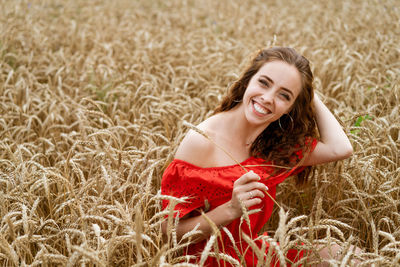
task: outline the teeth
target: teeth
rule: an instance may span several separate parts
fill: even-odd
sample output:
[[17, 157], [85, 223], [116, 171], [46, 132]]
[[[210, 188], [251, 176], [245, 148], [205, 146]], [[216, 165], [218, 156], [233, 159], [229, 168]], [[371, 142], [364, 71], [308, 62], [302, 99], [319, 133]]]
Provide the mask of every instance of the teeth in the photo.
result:
[[262, 114], [266, 114], [268, 113], [267, 110], [266, 110], [262, 107], [256, 103], [253, 104], [255, 105], [253, 105], [256, 111]]

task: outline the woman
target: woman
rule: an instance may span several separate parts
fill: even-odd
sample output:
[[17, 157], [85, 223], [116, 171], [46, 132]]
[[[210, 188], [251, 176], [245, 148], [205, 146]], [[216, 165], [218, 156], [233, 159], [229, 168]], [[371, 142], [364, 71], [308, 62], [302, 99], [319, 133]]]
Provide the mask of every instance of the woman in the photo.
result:
[[[161, 189], [163, 194], [178, 197], [190, 196], [188, 202], [175, 205], [176, 215], [180, 217], [177, 232], [178, 239], [198, 225], [201, 232], [189, 247], [187, 253], [191, 255], [199, 255], [207, 242], [207, 238], [212, 234], [212, 228], [199, 211], [204, 211], [206, 216], [218, 227], [226, 227], [232, 235], [234, 241], [222, 230], [218, 246], [224, 253], [238, 259], [238, 252], [243, 255], [247, 266], [254, 266], [257, 260], [252, 250], [242, 237], [241, 232], [254, 238], [271, 216], [276, 190], [276, 186], [289, 176], [297, 174], [299, 184], [306, 179], [306, 166], [344, 159], [352, 155], [352, 147], [342, 128], [333, 115], [314, 93], [312, 83], [313, 77], [308, 60], [291, 48], [275, 47], [258, 52], [238, 81], [232, 85], [228, 94], [217, 108], [214, 115], [197, 125], [209, 138], [191, 129], [178, 147], [175, 158], [164, 172]], [[244, 223], [240, 224], [240, 218], [243, 214], [242, 205], [248, 210], [259, 209], [262, 210], [249, 216], [251, 227]], [[302, 252], [291, 251], [286, 257], [291, 261], [295, 261], [302, 257]], [[206, 263], [210, 266], [218, 265], [216, 258], [209, 257]], [[164, 222], [162, 228], [164, 235], [168, 224]], [[324, 250], [320, 254], [325, 258], [329, 257]], [[319, 136], [317, 140], [315, 120], [318, 128]], [[167, 207], [169, 201], [165, 200], [162, 207]], [[255, 241], [261, 247], [262, 240]]]

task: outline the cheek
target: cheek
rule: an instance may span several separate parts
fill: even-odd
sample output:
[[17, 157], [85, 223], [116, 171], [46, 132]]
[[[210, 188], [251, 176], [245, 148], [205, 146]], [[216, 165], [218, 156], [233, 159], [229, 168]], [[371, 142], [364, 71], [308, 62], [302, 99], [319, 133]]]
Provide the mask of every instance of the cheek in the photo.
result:
[[279, 97], [278, 97], [276, 98], [275, 99], [275, 103], [278, 107], [279, 106], [280, 109], [286, 109], [290, 108], [292, 104], [285, 100]]
[[244, 93], [243, 98], [244, 99], [248, 99], [252, 97], [253, 93], [254, 90], [250, 87], [248, 87]]
[[286, 102], [285, 104], [282, 100], [281, 102], [280, 100], [279, 105], [277, 105], [280, 114], [282, 115], [290, 112], [290, 111], [292, 107], [292, 105]]

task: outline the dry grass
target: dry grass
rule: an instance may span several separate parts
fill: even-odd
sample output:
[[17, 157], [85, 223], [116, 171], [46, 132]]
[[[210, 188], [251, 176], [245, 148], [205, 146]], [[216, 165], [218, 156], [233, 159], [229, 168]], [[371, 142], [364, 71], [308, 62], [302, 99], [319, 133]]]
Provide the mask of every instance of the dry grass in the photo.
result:
[[[282, 259], [285, 251], [302, 241], [307, 248], [314, 242], [329, 245], [333, 240], [343, 246], [342, 258], [332, 262], [332, 266], [347, 266], [352, 255], [348, 245], [355, 244], [365, 249], [366, 262], [386, 267], [400, 264], [400, 122], [399, 118], [400, 30], [400, 4], [397, 0], [367, 1], [255, 1], [127, 1], [9, 1], [2, 0], [0, 13], [0, 264], [8, 266], [37, 265], [110, 265], [167, 266], [187, 259], [178, 252], [189, 244], [191, 233], [181, 243], [177, 243], [174, 228], [176, 222], [170, 221], [170, 243], [163, 244], [159, 225], [168, 211], [160, 212], [160, 178], [186, 128], [181, 124], [185, 120], [195, 125], [208, 116], [254, 50], [273, 44], [294, 47], [312, 61], [316, 77], [315, 86], [325, 97], [325, 102], [342, 122], [356, 150], [352, 159], [317, 167], [309, 187], [296, 189], [292, 181], [285, 182], [280, 188], [277, 200], [286, 211], [276, 211], [266, 229], [272, 233], [267, 238]], [[238, 261], [222, 254], [215, 247], [216, 231], [205, 252], [237, 265]]]

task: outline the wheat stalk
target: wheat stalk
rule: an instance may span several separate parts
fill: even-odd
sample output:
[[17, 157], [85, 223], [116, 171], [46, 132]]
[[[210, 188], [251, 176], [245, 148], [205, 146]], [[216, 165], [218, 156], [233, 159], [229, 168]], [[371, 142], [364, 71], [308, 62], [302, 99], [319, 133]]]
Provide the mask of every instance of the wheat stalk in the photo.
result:
[[[173, 248], [172, 233], [177, 221], [171, 221], [169, 232], [172, 242], [165, 244], [160, 228], [168, 211], [161, 211], [161, 199], [171, 199], [158, 193], [163, 172], [171, 160], [184, 132], [180, 122], [187, 121], [196, 125], [211, 115], [227, 90], [238, 78], [253, 51], [274, 45], [291, 46], [309, 59], [314, 73], [314, 88], [325, 96], [324, 101], [341, 122], [353, 145], [354, 155], [347, 160], [315, 167], [308, 187], [298, 187], [290, 178], [278, 186], [276, 201], [289, 212], [283, 240], [288, 240], [287, 249], [303, 242], [305, 248], [315, 254], [319, 251], [313, 244], [327, 245], [333, 241], [345, 248], [351, 243], [364, 249], [362, 266], [395, 266], [399, 264], [400, 219], [398, 205], [400, 190], [399, 160], [400, 128], [398, 117], [400, 104], [399, 69], [399, 3], [395, 0], [388, 0], [374, 6], [368, 1], [280, 1], [267, 6], [259, 1], [137, 1], [119, 0], [111, 2], [99, 1], [94, 4], [83, 0], [54, 2], [4, 0], [0, 12], [0, 216], [0, 265], [64, 265], [68, 266], [101, 264], [109, 266], [131, 266], [138, 263], [137, 251], [141, 252], [141, 265], [180, 266], [196, 266], [194, 256], [180, 255], [194, 240], [195, 231]], [[244, 266], [244, 256], [237, 252], [233, 260], [215, 247], [207, 256], [234, 264], [236, 259]], [[278, 205], [264, 229], [274, 235], [280, 222]], [[340, 258], [331, 261], [331, 265], [345, 265], [358, 257], [345, 250]], [[270, 261], [277, 242], [269, 236], [270, 249], [265, 256], [266, 262]], [[316, 263], [318, 257], [307, 257], [293, 265]], [[245, 170], [257, 167], [242, 164]], [[292, 168], [266, 165], [284, 170]], [[137, 247], [136, 238], [141, 239], [141, 246]], [[189, 199], [175, 199], [177, 204]], [[301, 27], [304, 20], [308, 27]]]
[[[219, 145], [214, 141], [203, 131], [197, 127], [185, 121], [182, 124], [190, 128], [198, 133], [202, 135], [210, 141], [219, 148], [225, 153], [238, 165], [247, 173], [249, 171], [235, 159], [234, 158], [231, 154], [222, 147]], [[281, 207], [271, 195], [265, 190], [262, 191], [265, 193], [280, 209]], [[248, 224], [249, 226], [250, 224], [250, 222], [248, 218], [246, 220]], [[240, 205], [242, 206], [242, 211], [244, 211], [244, 205]], [[245, 214], [245, 212], [242, 213]]]

